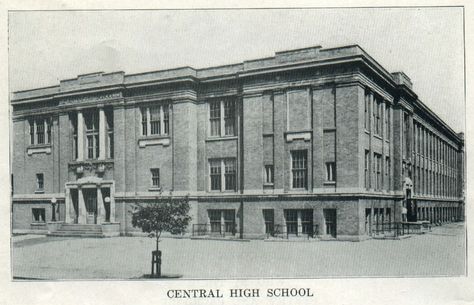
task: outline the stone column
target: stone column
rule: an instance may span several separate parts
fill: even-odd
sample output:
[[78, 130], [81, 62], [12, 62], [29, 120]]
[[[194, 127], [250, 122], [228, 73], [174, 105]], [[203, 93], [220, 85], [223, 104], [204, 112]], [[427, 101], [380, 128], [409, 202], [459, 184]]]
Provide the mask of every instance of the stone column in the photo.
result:
[[97, 224], [100, 224], [105, 222], [105, 208], [104, 204], [101, 190], [100, 185], [98, 185], [97, 190]]
[[115, 190], [115, 186], [113, 182], [110, 187], [110, 196], [109, 194], [110, 200], [110, 222], [115, 222], [115, 200], [114, 196]]
[[87, 219], [87, 212], [84, 199], [83, 192], [82, 188], [78, 188], [78, 224], [86, 224], [87, 222], [86, 217]]
[[70, 192], [70, 188], [68, 187], [66, 187], [65, 202], [65, 223], [71, 223], [70, 210], [70, 205], [72, 201]]
[[81, 110], [79, 110], [77, 114], [77, 151], [78, 149], [77, 161], [83, 161], [84, 159], [84, 124], [83, 115]]
[[105, 113], [103, 108], [100, 108], [99, 111], [99, 154], [98, 159], [103, 160], [106, 158], [106, 122]]

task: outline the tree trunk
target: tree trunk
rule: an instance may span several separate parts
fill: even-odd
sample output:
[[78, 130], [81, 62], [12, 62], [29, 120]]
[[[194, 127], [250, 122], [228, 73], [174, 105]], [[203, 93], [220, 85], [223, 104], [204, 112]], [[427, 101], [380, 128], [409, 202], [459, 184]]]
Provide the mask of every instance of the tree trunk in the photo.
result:
[[158, 254], [159, 248], [159, 242], [160, 234], [159, 236], [157, 231], [156, 234], [156, 250]]

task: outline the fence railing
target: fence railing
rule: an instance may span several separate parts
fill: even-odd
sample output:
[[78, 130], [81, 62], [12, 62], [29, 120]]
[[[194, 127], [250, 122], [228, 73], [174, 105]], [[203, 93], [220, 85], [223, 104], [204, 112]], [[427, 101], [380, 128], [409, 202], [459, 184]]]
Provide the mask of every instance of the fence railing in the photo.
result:
[[421, 233], [422, 229], [426, 228], [431, 230], [431, 223], [427, 221], [420, 221], [418, 222], [388, 222], [380, 223], [376, 225], [372, 224], [372, 235], [379, 235], [388, 233], [393, 234], [396, 236], [401, 236], [409, 234], [417, 234]]
[[218, 235], [223, 237], [228, 236], [232, 236], [236, 234], [236, 231], [237, 227], [235, 223], [225, 223], [220, 225], [214, 224], [193, 224], [192, 227], [192, 236]]
[[286, 226], [280, 224], [276, 224], [271, 226], [267, 226], [267, 233], [266, 231], [267, 238], [273, 237], [276, 238], [285, 238], [287, 239], [293, 236], [300, 236], [309, 238], [313, 238], [319, 235], [319, 225], [299, 225], [293, 228], [294, 231], [290, 231]]

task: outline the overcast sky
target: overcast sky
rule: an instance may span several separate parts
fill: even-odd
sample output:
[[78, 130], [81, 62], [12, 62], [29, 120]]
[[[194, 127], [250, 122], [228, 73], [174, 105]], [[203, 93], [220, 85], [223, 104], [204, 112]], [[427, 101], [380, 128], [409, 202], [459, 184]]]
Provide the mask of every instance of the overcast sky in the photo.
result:
[[462, 8], [415, 8], [409, 9], [318, 9], [278, 10], [132, 11], [9, 12], [9, 51], [10, 91], [14, 91], [58, 84], [60, 79], [72, 78], [81, 73], [123, 71], [127, 74], [185, 66], [197, 68], [241, 62], [245, 60], [271, 56], [277, 51], [319, 45], [330, 47], [358, 44], [390, 72], [403, 71], [409, 76], [420, 99], [431, 108], [456, 131], [465, 131], [463, 21]]

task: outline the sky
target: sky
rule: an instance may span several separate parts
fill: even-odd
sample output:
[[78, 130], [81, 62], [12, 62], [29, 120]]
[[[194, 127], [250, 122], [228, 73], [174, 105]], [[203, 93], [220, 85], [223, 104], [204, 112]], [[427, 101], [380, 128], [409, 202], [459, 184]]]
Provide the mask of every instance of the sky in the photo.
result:
[[457, 132], [465, 130], [463, 13], [459, 7], [444, 8], [353, 8], [339, 9], [215, 10], [94, 11], [27, 11], [9, 12], [9, 78], [10, 92], [58, 84], [61, 79], [73, 78], [80, 74], [102, 71], [106, 72], [123, 71], [128, 74], [186, 66], [198, 68], [241, 62], [247, 60], [271, 56], [278, 51], [320, 45], [326, 48], [354, 44], [358, 44], [390, 72], [403, 71], [409, 76], [421, 101], [427, 105]]

